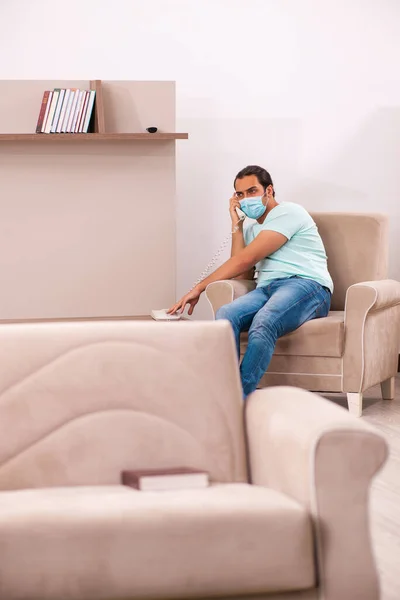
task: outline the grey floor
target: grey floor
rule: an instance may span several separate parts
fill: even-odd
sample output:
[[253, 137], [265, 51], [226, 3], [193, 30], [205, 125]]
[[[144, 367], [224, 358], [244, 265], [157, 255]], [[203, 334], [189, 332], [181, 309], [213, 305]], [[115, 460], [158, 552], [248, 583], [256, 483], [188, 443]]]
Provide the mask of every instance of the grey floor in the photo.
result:
[[[382, 600], [400, 600], [400, 378], [396, 382], [396, 398], [392, 401], [385, 401], [381, 399], [379, 387], [373, 388], [365, 394], [363, 416], [361, 417], [379, 429], [386, 439], [390, 447], [390, 456], [385, 466], [374, 480], [371, 499], [372, 534], [377, 563], [381, 578]], [[334, 402], [342, 406], [347, 406], [345, 395], [326, 396]]]

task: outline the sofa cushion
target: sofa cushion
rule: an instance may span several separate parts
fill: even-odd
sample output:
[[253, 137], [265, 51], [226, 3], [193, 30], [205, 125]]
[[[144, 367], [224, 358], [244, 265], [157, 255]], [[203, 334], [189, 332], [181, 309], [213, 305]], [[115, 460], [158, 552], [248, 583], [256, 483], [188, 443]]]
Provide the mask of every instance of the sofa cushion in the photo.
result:
[[277, 491], [246, 484], [220, 484], [201, 490], [188, 490], [177, 492], [139, 492], [123, 486], [60, 488], [0, 492], [0, 578], [1, 598], [38, 600], [128, 598], [185, 598], [199, 596], [250, 593], [312, 588], [315, 582], [311, 520], [306, 510], [295, 501]]
[[[312, 320], [307, 322], [295, 331], [280, 338], [276, 344], [275, 355], [309, 356], [334, 357], [338, 358], [343, 355], [344, 345], [344, 312], [340, 311], [331, 311], [327, 317]], [[244, 354], [248, 339], [247, 332], [241, 336], [241, 353]]]

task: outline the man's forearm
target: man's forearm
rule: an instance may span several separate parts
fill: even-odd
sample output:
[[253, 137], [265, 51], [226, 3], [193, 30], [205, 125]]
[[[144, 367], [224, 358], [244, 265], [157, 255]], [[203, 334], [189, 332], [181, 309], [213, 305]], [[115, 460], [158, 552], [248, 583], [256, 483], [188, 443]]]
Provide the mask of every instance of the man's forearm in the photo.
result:
[[232, 257], [201, 282], [196, 286], [202, 293], [210, 283], [221, 280], [235, 278], [251, 270], [254, 265], [250, 264], [241, 257], [239, 256]]
[[[239, 221], [238, 224], [239, 230], [233, 233], [232, 234], [231, 258], [236, 256], [245, 248], [245, 244], [243, 232], [243, 221]], [[247, 271], [236, 277], [238, 279], [252, 280], [254, 277], [254, 268]]]
[[245, 243], [243, 233], [243, 222], [239, 222], [238, 225], [239, 229], [235, 232], [232, 232], [231, 258], [237, 255], [240, 251], [244, 249], [245, 245]]

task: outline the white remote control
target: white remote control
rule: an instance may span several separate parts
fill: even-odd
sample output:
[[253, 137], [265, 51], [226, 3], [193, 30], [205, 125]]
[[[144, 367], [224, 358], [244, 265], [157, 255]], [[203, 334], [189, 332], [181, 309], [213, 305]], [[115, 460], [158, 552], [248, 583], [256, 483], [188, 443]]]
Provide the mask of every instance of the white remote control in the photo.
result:
[[151, 316], [154, 320], [159, 321], [169, 321], [178, 320], [182, 317], [181, 316], [180, 314], [169, 314], [167, 313], [167, 309], [163, 309], [159, 310], [152, 310], [151, 312]]

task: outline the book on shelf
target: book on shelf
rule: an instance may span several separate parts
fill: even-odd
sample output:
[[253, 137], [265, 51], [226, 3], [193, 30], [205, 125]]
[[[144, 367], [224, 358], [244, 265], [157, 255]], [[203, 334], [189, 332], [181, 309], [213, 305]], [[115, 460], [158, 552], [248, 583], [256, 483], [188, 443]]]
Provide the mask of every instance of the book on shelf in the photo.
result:
[[86, 133], [85, 128], [85, 124], [87, 115], [89, 108], [89, 103], [91, 95], [91, 91], [86, 91], [84, 106], [81, 117], [79, 123], [79, 127], [78, 132], [81, 133]]
[[54, 114], [50, 132], [55, 134], [60, 115], [63, 102], [65, 94], [65, 89], [58, 89], [58, 99], [56, 107]]
[[72, 124], [78, 99], [79, 97], [80, 90], [76, 89], [74, 92], [74, 96], [73, 101], [71, 107], [69, 118], [67, 124], [66, 124], [64, 132], [67, 133], [71, 132]]
[[48, 115], [52, 101], [53, 95], [53, 91], [49, 91], [49, 94], [46, 106], [44, 117], [41, 127], [41, 131], [37, 132], [38, 133], [44, 133]]
[[50, 133], [53, 120], [56, 108], [57, 102], [58, 102], [59, 90], [55, 89], [53, 92], [51, 104], [48, 114], [45, 126], [44, 133]]
[[79, 93], [77, 102], [74, 113], [70, 132], [75, 133], [76, 124], [80, 113], [85, 92], [83, 90], [79, 90]]
[[89, 129], [89, 126], [93, 110], [95, 98], [96, 93], [95, 90], [90, 90], [89, 94], [88, 105], [84, 121], [83, 128], [83, 133], [87, 133]]
[[121, 476], [122, 484], [142, 491], [161, 491], [190, 489], [202, 489], [208, 487], [209, 483], [209, 474], [205, 471], [200, 470], [187, 467], [180, 467], [176, 468], [154, 469], [132, 470], [123, 470]]
[[79, 127], [82, 116], [85, 106], [86, 95], [87, 91], [82, 91], [82, 95], [80, 99], [80, 103], [79, 110], [77, 114], [74, 132], [77, 133], [79, 132]]
[[69, 89], [68, 99], [66, 99], [66, 104], [64, 116], [61, 124], [60, 131], [61, 133], [65, 133], [69, 119], [72, 105], [73, 104], [74, 96], [76, 89], [77, 88], [73, 88]]
[[36, 133], [41, 133], [42, 131], [43, 124], [47, 116], [47, 115], [49, 108], [49, 100], [51, 92], [49, 91], [45, 91], [44, 93], [38, 119], [36, 129]]
[[83, 90], [75, 88], [55, 88], [53, 91], [45, 90], [43, 96], [36, 128], [36, 133], [56, 134], [57, 133], [88, 133], [91, 127], [92, 118], [94, 110], [95, 97], [96, 93], [95, 90]]
[[71, 91], [70, 89], [66, 89], [65, 92], [63, 101], [56, 129], [55, 133], [61, 133], [61, 130], [65, 116], [66, 111], [68, 104]]

